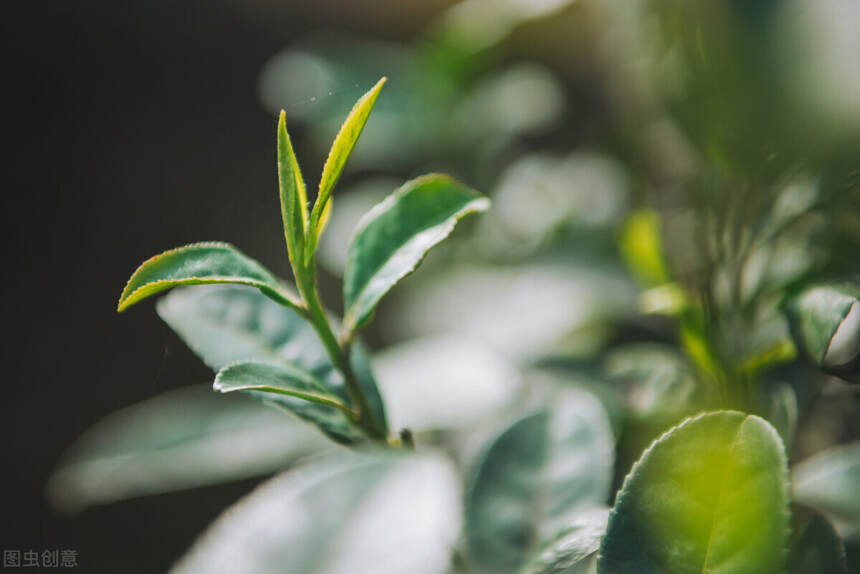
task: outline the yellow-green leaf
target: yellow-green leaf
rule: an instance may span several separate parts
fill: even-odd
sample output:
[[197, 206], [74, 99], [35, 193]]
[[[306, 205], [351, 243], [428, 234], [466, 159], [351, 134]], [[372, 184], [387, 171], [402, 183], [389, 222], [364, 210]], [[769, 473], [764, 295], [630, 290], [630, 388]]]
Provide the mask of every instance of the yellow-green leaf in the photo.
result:
[[305, 239], [305, 235], [308, 223], [308, 212], [306, 190], [300, 169], [286, 127], [286, 113], [282, 110], [280, 114], [278, 126], [277, 141], [278, 172], [281, 212], [290, 259], [295, 271], [299, 266], [300, 258]]
[[148, 297], [180, 285], [231, 283], [253, 286], [272, 299], [283, 305], [298, 307], [295, 296], [271, 273], [258, 262], [248, 257], [230, 244], [218, 242], [203, 242], [166, 251], [145, 261], [132, 275], [121, 295], [117, 308], [120, 312]]
[[775, 429], [762, 418], [735, 411], [717, 411], [690, 418], [666, 433], [648, 448], [626, 478], [616, 499], [600, 549], [598, 574], [698, 574], [709, 572], [724, 574], [782, 574], [784, 564], [784, 552], [789, 529], [787, 463], [783, 445]]
[[[323, 169], [318, 194], [311, 215], [311, 229], [316, 230], [322, 227], [322, 220], [332, 192], [357, 141], [361, 134], [381, 90], [388, 78], [382, 77], [376, 85], [358, 100], [342, 125], [333, 143]], [[313, 254], [320, 231], [309, 235], [305, 256], [308, 258]]]

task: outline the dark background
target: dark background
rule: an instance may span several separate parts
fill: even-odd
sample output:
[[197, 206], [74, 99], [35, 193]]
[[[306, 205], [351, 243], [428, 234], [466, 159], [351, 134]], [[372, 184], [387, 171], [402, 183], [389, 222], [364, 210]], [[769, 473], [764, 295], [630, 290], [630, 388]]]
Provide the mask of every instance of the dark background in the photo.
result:
[[[387, 0], [368, 4], [334, 0], [298, 2], [208, 0], [127, 2], [6, 2], [3, 6], [3, 133], [6, 144], [3, 162], [3, 319], [2, 478], [2, 549], [75, 549], [82, 572], [163, 572], [222, 509], [251, 488], [255, 481], [140, 499], [88, 510], [74, 516], [60, 516], [45, 502], [45, 481], [63, 451], [78, 435], [107, 413], [175, 387], [211, 379], [211, 375], [152, 312], [151, 303], [117, 316], [114, 306], [125, 281], [140, 261], [161, 250], [194, 241], [216, 239], [231, 241], [281, 275], [288, 275], [276, 189], [274, 119], [259, 105], [257, 77], [265, 60], [307, 32], [328, 27], [395, 40], [409, 40], [447, 0], [418, 3]], [[300, 133], [294, 135], [304, 164], [321, 165], [324, 158], [302, 149]]]

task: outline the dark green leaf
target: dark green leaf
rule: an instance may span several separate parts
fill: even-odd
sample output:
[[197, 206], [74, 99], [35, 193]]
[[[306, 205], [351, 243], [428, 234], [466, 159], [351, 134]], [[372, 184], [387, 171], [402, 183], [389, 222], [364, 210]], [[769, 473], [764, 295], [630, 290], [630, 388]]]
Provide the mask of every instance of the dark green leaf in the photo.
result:
[[121, 295], [118, 306], [120, 312], [148, 297], [176, 286], [189, 285], [231, 283], [253, 286], [272, 299], [283, 305], [298, 306], [295, 298], [280, 281], [259, 263], [243, 254], [230, 244], [217, 242], [203, 242], [189, 245], [167, 251], [144, 262], [132, 275]]
[[860, 292], [856, 286], [844, 285], [825, 285], [810, 288], [789, 300], [786, 308], [795, 340], [813, 362], [825, 371], [852, 381], [860, 380]]
[[604, 508], [599, 508], [585, 511], [578, 516], [554, 539], [547, 544], [529, 561], [522, 571], [522, 574], [585, 574], [591, 570], [598, 551], [601, 539], [605, 532], [608, 518], [609, 510]]
[[408, 182], [371, 210], [361, 221], [350, 246], [344, 281], [345, 331], [350, 333], [367, 322], [381, 299], [398, 281], [416, 269], [431, 248], [447, 237], [453, 230], [458, 220], [471, 213], [484, 211], [489, 208], [489, 200], [446, 176], [431, 173]]
[[297, 458], [325, 448], [328, 442], [310, 427], [269, 409], [265, 409], [243, 397], [221, 397], [212, 393], [210, 385], [201, 385], [169, 392], [111, 414], [91, 428], [71, 446], [48, 483], [48, 495], [56, 507], [75, 512], [90, 506], [136, 497], [208, 485], [265, 474], [283, 468]]
[[788, 488], [786, 458], [782, 443], [776, 431], [763, 419], [735, 411], [717, 411], [688, 419], [666, 433], [647, 449], [625, 480], [610, 516], [606, 534], [601, 544], [598, 572], [602, 574], [650, 573], [673, 574], [716, 572], [727, 574], [774, 574], [783, 572], [783, 554], [788, 532]]
[[788, 574], [846, 574], [845, 551], [842, 541], [834, 530], [832, 525], [824, 518], [818, 515], [813, 515], [796, 536], [791, 545], [788, 563], [789, 565]]
[[322, 231], [331, 208], [330, 196], [343, 170], [345, 165], [357, 142], [367, 121], [380, 92], [387, 79], [383, 77], [377, 82], [375, 86], [360, 98], [356, 103], [341, 127], [333, 143], [323, 169], [318, 193], [311, 216], [311, 229], [315, 231], [308, 239], [306, 258], [310, 257], [314, 252], [317, 240]]
[[308, 226], [307, 199], [305, 186], [299, 166], [286, 127], [286, 115], [282, 109], [279, 118], [277, 140], [278, 174], [280, 203], [285, 236], [290, 260], [296, 273], [302, 273], [304, 268], [302, 258], [306, 231]]
[[[240, 286], [218, 285], [175, 290], [159, 302], [157, 308], [160, 315], [207, 365], [217, 371], [229, 364], [239, 361], [257, 361], [289, 363], [309, 373], [344, 403], [349, 403], [341, 374], [333, 367], [323, 346], [314, 330], [293, 310], [274, 303], [255, 290]], [[363, 345], [355, 344], [352, 350], [352, 357], [357, 378], [378, 421], [386, 421], [385, 409], [369, 364], [369, 359]]]
[[460, 509], [459, 480], [449, 462], [437, 456], [351, 455], [338, 453], [277, 476], [228, 510], [208, 530], [170, 572], [174, 574], [341, 574], [363, 573], [384, 574], [443, 574], [449, 571], [451, 549], [456, 542]]
[[543, 410], [519, 419], [495, 438], [481, 461], [466, 498], [466, 536], [470, 558], [477, 570], [489, 572], [515, 571], [540, 546], [564, 528], [583, 510], [606, 504], [609, 492], [614, 458], [612, 436], [606, 413], [596, 398], [584, 391], [555, 399], [553, 410]]
[[310, 374], [288, 363], [239, 362], [226, 366], [218, 372], [213, 386], [215, 390], [224, 393], [240, 391], [284, 409], [318, 426], [324, 433], [335, 441], [347, 444], [359, 443], [363, 438], [362, 434], [353, 426], [349, 417], [349, 408], [336, 396], [332, 394]]
[[818, 509], [830, 518], [842, 536], [850, 536], [860, 533], [860, 497], [857, 492], [860, 481], [860, 442], [855, 442], [850, 444], [833, 448], [815, 455], [803, 461], [794, 467], [792, 478], [794, 496], [796, 501]]

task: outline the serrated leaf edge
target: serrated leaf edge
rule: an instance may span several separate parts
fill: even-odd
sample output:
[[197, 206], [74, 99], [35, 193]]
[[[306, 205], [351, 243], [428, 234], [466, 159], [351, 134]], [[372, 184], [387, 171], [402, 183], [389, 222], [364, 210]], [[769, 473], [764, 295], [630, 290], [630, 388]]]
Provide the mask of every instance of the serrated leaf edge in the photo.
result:
[[277, 282], [277, 278], [257, 262], [253, 260], [229, 242], [213, 241], [191, 243], [164, 251], [147, 259], [138, 266], [127, 281], [118, 302], [117, 311], [122, 312], [141, 301], [134, 301], [127, 303], [138, 292], [149, 287], [164, 284], [171, 284], [176, 286], [202, 284], [242, 284], [257, 288], [265, 295], [281, 304], [297, 309], [301, 306], [294, 295], [288, 292], [283, 284], [271, 285], [261, 281], [240, 276], [223, 276], [217, 279], [209, 277], [191, 277], [179, 280], [160, 280], [147, 282], [130, 291], [130, 287], [134, 279], [143, 268], [164, 257], [183, 251], [198, 248], [218, 247], [232, 249], [257, 264]]
[[[758, 416], [735, 410], [718, 410], [716, 411], [706, 411], [687, 418], [664, 432], [645, 449], [626, 475], [609, 515], [607, 522], [607, 533], [620, 504], [629, 493], [628, 485], [650, 452], [668, 439], [670, 435], [686, 426], [706, 417], [721, 414], [730, 414], [743, 415], [743, 419], [738, 428], [738, 437], [744, 424], [751, 418], [765, 423], [765, 427], [782, 447], [779, 451], [782, 471], [781, 494], [785, 504], [783, 511], [785, 528], [782, 535], [783, 543], [782, 553], [783, 563], [788, 551], [788, 540], [790, 532], [790, 508], [791, 496], [790, 483], [787, 460], [784, 443], [778, 433], [768, 421]], [[604, 574], [600, 567], [603, 557], [602, 547], [603, 541], [601, 541], [601, 547], [598, 552], [597, 574]], [[703, 573], [707, 571], [706, 564], [703, 564]]]

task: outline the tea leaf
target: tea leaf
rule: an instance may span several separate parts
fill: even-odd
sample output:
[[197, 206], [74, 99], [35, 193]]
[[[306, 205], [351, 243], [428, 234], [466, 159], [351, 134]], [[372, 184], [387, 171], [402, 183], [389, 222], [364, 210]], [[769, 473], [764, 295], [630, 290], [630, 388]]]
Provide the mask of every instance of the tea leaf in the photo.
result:
[[[210, 286], [177, 289], [159, 301], [157, 307], [158, 313], [196, 354], [211, 368], [217, 371], [229, 364], [239, 361], [257, 361], [289, 363], [307, 372], [323, 384], [326, 389], [347, 405], [348, 399], [342, 376], [333, 366], [315, 331], [295, 311], [272, 302], [258, 291], [244, 286], [216, 285]], [[370, 366], [366, 350], [361, 344], [354, 344], [351, 353], [355, 373], [359, 383], [377, 420], [386, 421], [385, 409]]]
[[265, 409], [244, 397], [220, 397], [212, 393], [208, 384], [168, 392], [113, 413], [94, 425], [71, 446], [48, 483], [48, 496], [56, 507], [73, 513], [91, 506], [142, 496], [221, 483], [265, 474], [282, 468], [298, 458], [324, 449], [328, 442], [308, 426], [269, 409]]
[[844, 545], [830, 523], [824, 518], [818, 515], [813, 515], [794, 539], [790, 549], [788, 574], [847, 574], [847, 569]]
[[522, 574], [585, 574], [591, 570], [598, 551], [601, 539], [605, 532], [609, 513], [609, 509], [599, 508], [584, 512], [573, 520], [557, 537], [547, 544], [530, 560], [522, 570]]
[[651, 287], [666, 284], [669, 280], [669, 275], [664, 258], [660, 228], [660, 220], [657, 212], [649, 209], [641, 209], [633, 212], [623, 226], [619, 240], [619, 247], [622, 255], [629, 269], [636, 279], [644, 286]]
[[280, 204], [285, 236], [291, 262], [296, 273], [303, 272], [302, 257], [306, 231], [308, 226], [308, 212], [306, 190], [300, 169], [286, 127], [286, 115], [282, 109], [279, 118], [277, 137], [278, 175]]
[[316, 425], [328, 436], [337, 442], [348, 444], [360, 442], [363, 438], [360, 432], [351, 425], [349, 408], [308, 373], [288, 363], [280, 364], [256, 362], [241, 362], [226, 366], [218, 372], [213, 386], [214, 390], [224, 393], [239, 391], [288, 411]]
[[342, 574], [371, 572], [375, 574], [443, 574], [449, 570], [450, 555], [459, 530], [460, 496], [459, 480], [449, 462], [437, 455], [352, 455], [340, 453], [286, 472], [265, 483], [222, 515], [171, 570], [173, 574], [203, 573], [210, 574]]
[[554, 536], [584, 510], [605, 504], [608, 498], [613, 464], [613, 440], [607, 416], [598, 400], [584, 391], [556, 399], [553, 410], [542, 410], [519, 419], [497, 436], [481, 461], [466, 499], [466, 536], [469, 555], [478, 571], [497, 572], [515, 571], [541, 545]]
[[851, 536], [860, 533], [860, 497], [858, 497], [858, 484], [860, 484], [860, 442], [855, 442], [847, 445], [835, 447], [812, 456], [794, 467], [792, 478], [794, 498], [798, 502], [818, 509], [829, 518], [842, 536]]
[[787, 507], [789, 499], [786, 460], [783, 445], [776, 431], [763, 419], [735, 411], [716, 411], [690, 418], [667, 432], [647, 449], [626, 478], [610, 516], [606, 534], [601, 544], [598, 573], [612, 574], [629, 572], [671, 574], [702, 572], [775, 574], [783, 571], [783, 552], [789, 528]]
[[810, 359], [823, 370], [851, 381], [860, 380], [860, 320], [860, 288], [850, 285], [823, 285], [809, 288], [787, 302], [786, 310], [791, 326], [793, 335], [799, 347], [805, 350]]
[[382, 77], [376, 85], [358, 100], [341, 127], [333, 143], [323, 169], [318, 194], [311, 215], [311, 229], [315, 231], [309, 239], [305, 255], [306, 259], [310, 258], [315, 249], [317, 240], [325, 224], [326, 211], [330, 212], [331, 208], [329, 199], [342, 171], [360, 136], [381, 90], [388, 78]]
[[368, 322], [381, 298], [400, 280], [415, 270], [430, 249], [448, 236], [453, 230], [458, 220], [469, 214], [484, 211], [489, 208], [489, 200], [447, 176], [431, 174], [409, 181], [366, 214], [360, 223], [350, 246], [344, 281], [345, 316], [344, 327], [346, 333], [351, 333]]
[[229, 283], [241, 284], [255, 287], [268, 297], [285, 306], [298, 307], [295, 297], [280, 281], [259, 263], [243, 254], [230, 244], [218, 242], [203, 242], [166, 251], [145, 261], [132, 275], [121, 295], [117, 309], [120, 312], [148, 297], [179, 285], [191, 285]]

